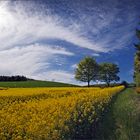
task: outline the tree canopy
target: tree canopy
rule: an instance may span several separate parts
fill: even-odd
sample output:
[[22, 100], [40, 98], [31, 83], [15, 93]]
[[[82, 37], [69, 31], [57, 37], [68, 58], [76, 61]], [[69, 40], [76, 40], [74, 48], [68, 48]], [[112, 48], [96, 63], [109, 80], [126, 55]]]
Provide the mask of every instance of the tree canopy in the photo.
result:
[[0, 81], [25, 81], [30, 80], [24, 76], [17, 75], [15, 76], [0, 76]]
[[93, 80], [96, 80], [96, 78], [98, 71], [98, 65], [95, 60], [94, 58], [90, 57], [85, 57], [84, 59], [80, 61], [80, 62], [77, 66], [75, 73], [75, 78], [80, 81], [85, 82], [89, 83], [88, 84], [88, 88], [90, 86], [90, 82]]
[[110, 82], [115, 81], [119, 81], [120, 79], [118, 75], [117, 75], [119, 72], [119, 68], [116, 64], [110, 63], [104, 63], [100, 64], [99, 79], [100, 81], [105, 82], [106, 82], [109, 87], [110, 83]]
[[98, 81], [96, 80], [107, 83], [108, 87], [112, 81], [119, 81], [120, 79], [118, 75], [117, 75], [119, 72], [119, 68], [116, 64], [110, 63], [106, 63], [98, 64], [94, 58], [90, 57], [85, 57], [84, 59], [80, 61], [80, 62], [77, 66], [75, 73], [75, 78], [80, 81], [85, 82], [89, 83], [88, 84], [88, 88], [90, 86], [90, 82], [93, 81]]
[[[137, 86], [140, 86], [140, 42], [137, 44], [135, 44], [136, 52], [134, 62], [135, 69], [134, 72], [134, 79], [136, 83]], [[136, 30], [136, 35], [139, 40], [140, 40], [140, 30]]]

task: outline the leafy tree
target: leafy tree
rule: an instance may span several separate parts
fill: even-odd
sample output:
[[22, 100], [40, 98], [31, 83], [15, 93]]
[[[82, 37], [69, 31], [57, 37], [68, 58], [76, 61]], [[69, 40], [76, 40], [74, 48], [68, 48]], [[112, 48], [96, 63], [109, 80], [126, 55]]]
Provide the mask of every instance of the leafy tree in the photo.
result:
[[129, 85], [130, 84], [126, 81], [122, 81], [121, 85], [125, 86], [126, 89]]
[[30, 80], [24, 76], [16, 75], [18, 76], [0, 76], [0, 81], [25, 81]]
[[107, 86], [109, 86], [112, 81], [119, 81], [120, 79], [118, 75], [117, 75], [119, 72], [119, 68], [116, 64], [110, 63], [104, 63], [100, 64], [99, 78], [101, 80], [99, 81], [106, 82]]
[[[137, 86], [140, 86], [140, 42], [137, 44], [135, 44], [136, 52], [134, 62], [135, 60], [134, 64], [135, 68], [134, 74], [134, 78]], [[140, 30], [136, 30], [136, 34], [138, 39], [140, 40]]]
[[84, 59], [80, 61], [80, 62], [77, 66], [75, 73], [75, 78], [80, 81], [85, 82], [89, 83], [88, 84], [88, 88], [90, 86], [90, 82], [93, 80], [96, 80], [97, 75], [98, 71], [98, 65], [95, 60], [94, 58], [90, 57], [85, 57]]

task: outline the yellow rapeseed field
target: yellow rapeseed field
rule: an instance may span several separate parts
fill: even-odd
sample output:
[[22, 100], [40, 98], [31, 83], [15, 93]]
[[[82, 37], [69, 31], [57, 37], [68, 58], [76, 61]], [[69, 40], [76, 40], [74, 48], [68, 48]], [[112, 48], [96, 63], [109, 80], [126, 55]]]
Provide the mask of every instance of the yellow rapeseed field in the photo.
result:
[[4, 90], [0, 90], [0, 140], [45, 140], [56, 140], [67, 139], [75, 135], [82, 134], [87, 131], [92, 126], [97, 122], [105, 108], [110, 103], [111, 99], [117, 92], [121, 91], [125, 87], [121, 86], [116, 87], [102, 89], [98, 88], [16, 88]]

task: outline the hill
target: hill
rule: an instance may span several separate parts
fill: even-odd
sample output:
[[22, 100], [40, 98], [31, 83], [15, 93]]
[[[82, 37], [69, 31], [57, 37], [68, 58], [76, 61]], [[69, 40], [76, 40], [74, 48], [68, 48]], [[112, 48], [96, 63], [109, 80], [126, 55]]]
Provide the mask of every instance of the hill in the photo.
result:
[[15, 88], [22, 87], [24, 88], [29, 87], [27, 88], [32, 87], [74, 87], [78, 85], [74, 85], [65, 83], [58, 82], [46, 81], [30, 80], [27, 80], [29, 81], [19, 81], [9, 82], [11, 81], [7, 82], [0, 82], [0, 87], [4, 87]]

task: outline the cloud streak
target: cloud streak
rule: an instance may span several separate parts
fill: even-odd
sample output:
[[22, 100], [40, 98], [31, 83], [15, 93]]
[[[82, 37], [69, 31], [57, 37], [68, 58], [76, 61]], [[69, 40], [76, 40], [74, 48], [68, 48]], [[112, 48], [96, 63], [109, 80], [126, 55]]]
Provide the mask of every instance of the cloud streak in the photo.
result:
[[41, 74], [37, 74], [32, 76], [33, 78], [38, 79], [44, 79], [45, 76], [45, 80], [54, 81], [62, 82], [67, 83], [73, 83], [74, 81], [74, 75], [73, 74], [66, 71], [60, 70], [50, 70], [52, 71], [45, 72]]
[[2, 33], [0, 36], [0, 41], [1, 49], [9, 48], [14, 46], [17, 45], [29, 44], [30, 43], [37, 42], [42, 39], [56, 39], [63, 40], [65, 41], [84, 48], [90, 49], [95, 51], [100, 52], [106, 51], [106, 49], [96, 44], [90, 40], [73, 28], [69, 27], [65, 27], [61, 21], [60, 17], [50, 15], [50, 14], [44, 16], [40, 15], [34, 15], [30, 16], [26, 13], [25, 9], [17, 4], [12, 7], [9, 8], [7, 2], [6, 2], [1, 5], [0, 9], [0, 16], [1, 20], [0, 29], [0, 33]]
[[[123, 49], [127, 47], [131, 43], [131, 38], [133, 38], [136, 19], [137, 13], [134, 6], [124, 5], [119, 0], [115, 0], [112, 5], [112, 0], [110, 0], [106, 3], [102, 0], [99, 2], [91, 0], [86, 1], [82, 0], [75, 2], [71, 1], [67, 2], [64, 0], [62, 4], [55, 3], [50, 0], [44, 1], [44, 4], [38, 4], [35, 0], [29, 1], [14, 1], [0, 1], [0, 64], [1, 68], [0, 71], [0, 75], [9, 75], [22, 74], [32, 78], [42, 79], [46, 79], [46, 76], [50, 80], [54, 79], [58, 81], [70, 82], [74, 81], [74, 69], [76, 68], [76, 64], [86, 55], [90, 55], [96, 57], [101, 58], [103, 54], [107, 55], [111, 52], [114, 52], [119, 49]], [[49, 43], [52, 41], [54, 43]]]
[[71, 56], [75, 54], [72, 53], [67, 51], [63, 48], [59, 48], [59, 46], [48, 46], [37, 44], [33, 44], [31, 45], [19, 47], [15, 47], [7, 50], [0, 51], [0, 63], [1, 67], [0, 71], [0, 75], [10, 75], [14, 74], [25, 75], [29, 77], [31, 77], [36, 74], [40, 73], [40, 70], [44, 70], [45, 71], [50, 67], [51, 63], [51, 59], [55, 59], [59, 55]]
[[[46, 14], [38, 12], [34, 14], [29, 12], [20, 2], [16, 2], [12, 5], [9, 1], [2, 2], [0, 4], [0, 56], [1, 58], [0, 63], [1, 67], [0, 72], [1, 75], [14, 75], [18, 74], [27, 76], [33, 78], [35, 77], [39, 79], [44, 79], [46, 75], [45, 71], [51, 67], [51, 66], [56, 64], [50, 64], [51, 60], [57, 59], [58, 55], [69, 56], [73, 56], [74, 53], [67, 51], [64, 47], [55, 45], [56, 46], [47, 44], [43, 44], [37, 43], [43, 40], [56, 39], [65, 41], [75, 45], [79, 47], [90, 49], [96, 52], [102, 52], [107, 50], [95, 44], [86, 37], [80, 33], [78, 24], [71, 25], [66, 27], [63, 21], [60, 17], [55, 15], [51, 15], [50, 13]], [[46, 74], [48, 75], [49, 75], [49, 79], [53, 79], [55, 73], [55, 79], [59, 81], [64, 81], [62, 80], [66, 78], [69, 82], [71, 75], [64, 71], [55, 72], [53, 70]]]

